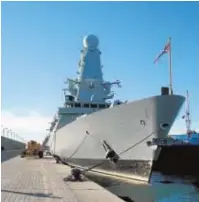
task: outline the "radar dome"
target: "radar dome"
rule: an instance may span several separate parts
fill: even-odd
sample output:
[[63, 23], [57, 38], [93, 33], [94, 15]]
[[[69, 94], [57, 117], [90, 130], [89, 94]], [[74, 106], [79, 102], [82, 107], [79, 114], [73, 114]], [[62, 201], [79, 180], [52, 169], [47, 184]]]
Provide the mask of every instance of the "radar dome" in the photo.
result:
[[92, 35], [89, 35], [85, 37], [84, 37], [83, 41], [83, 45], [85, 48], [89, 48], [93, 49], [97, 48], [97, 47], [99, 43], [99, 42], [98, 38], [94, 35], [90, 34]]

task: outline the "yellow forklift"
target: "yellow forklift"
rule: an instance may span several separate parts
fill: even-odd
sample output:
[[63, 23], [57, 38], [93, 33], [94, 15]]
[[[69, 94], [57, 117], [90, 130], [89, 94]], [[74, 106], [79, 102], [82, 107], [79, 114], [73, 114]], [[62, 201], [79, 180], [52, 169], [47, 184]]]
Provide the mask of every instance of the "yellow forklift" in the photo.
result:
[[22, 158], [26, 156], [31, 156], [29, 157], [34, 156], [38, 156], [39, 158], [43, 158], [43, 150], [40, 143], [37, 142], [33, 140], [32, 140], [28, 142], [26, 146], [26, 149], [22, 152], [21, 156]]

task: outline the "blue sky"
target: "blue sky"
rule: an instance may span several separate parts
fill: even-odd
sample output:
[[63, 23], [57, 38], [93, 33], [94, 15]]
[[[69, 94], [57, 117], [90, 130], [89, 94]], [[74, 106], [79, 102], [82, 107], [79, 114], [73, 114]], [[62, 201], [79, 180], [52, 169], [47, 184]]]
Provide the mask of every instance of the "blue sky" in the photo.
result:
[[[157, 65], [152, 64], [156, 56], [164, 46], [169, 36], [172, 36], [172, 52], [173, 80], [174, 92], [178, 94], [185, 94], [187, 88], [191, 95], [191, 108], [192, 118], [195, 123], [194, 127], [199, 128], [199, 61], [198, 57], [199, 49], [199, 31], [198, 27], [199, 23], [199, 2], [2, 2], [2, 111], [10, 116], [23, 118], [27, 116], [30, 118], [30, 113], [39, 115], [40, 118], [45, 117], [45, 121], [54, 115], [57, 107], [63, 103], [62, 89], [64, 86], [64, 80], [68, 77], [75, 77], [78, 65], [83, 36], [92, 33], [98, 36], [100, 41], [100, 49], [102, 53], [102, 63], [104, 66], [104, 76], [106, 80], [114, 80], [119, 79], [122, 83], [122, 89], [115, 89], [117, 97], [127, 100], [131, 100], [138, 99], [160, 93], [160, 86], [168, 85], [168, 59], [167, 55], [163, 56]], [[42, 128], [38, 133], [45, 133]]]

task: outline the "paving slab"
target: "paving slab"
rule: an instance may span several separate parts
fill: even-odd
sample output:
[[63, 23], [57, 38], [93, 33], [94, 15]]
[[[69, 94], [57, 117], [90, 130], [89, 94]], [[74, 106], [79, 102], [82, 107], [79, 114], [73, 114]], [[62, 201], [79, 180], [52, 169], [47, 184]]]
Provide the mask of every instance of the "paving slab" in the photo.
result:
[[75, 202], [104, 202], [108, 201], [115, 202], [123, 202], [123, 200], [114, 195], [102, 187], [92, 181], [88, 180], [81, 182], [71, 182], [69, 181], [65, 182], [63, 178], [70, 174], [70, 168], [64, 165], [60, 164], [56, 164], [55, 160], [50, 157], [46, 157], [42, 159], [34, 158], [24, 158], [16, 157], [1, 163], [1, 202], [32, 202], [37, 201], [48, 202], [52, 201]]

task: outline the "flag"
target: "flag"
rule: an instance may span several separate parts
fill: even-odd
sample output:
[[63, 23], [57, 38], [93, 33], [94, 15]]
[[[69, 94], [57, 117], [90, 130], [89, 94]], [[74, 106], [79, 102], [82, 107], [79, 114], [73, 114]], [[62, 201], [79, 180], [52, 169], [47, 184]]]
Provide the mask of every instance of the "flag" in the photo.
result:
[[171, 47], [170, 42], [170, 40], [165, 46], [161, 53], [160, 53], [154, 61], [154, 63], [156, 63], [162, 55], [163, 55], [169, 52]]

